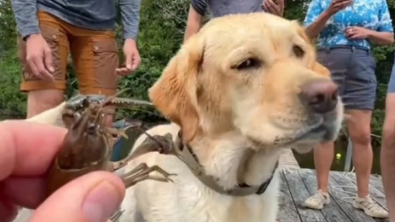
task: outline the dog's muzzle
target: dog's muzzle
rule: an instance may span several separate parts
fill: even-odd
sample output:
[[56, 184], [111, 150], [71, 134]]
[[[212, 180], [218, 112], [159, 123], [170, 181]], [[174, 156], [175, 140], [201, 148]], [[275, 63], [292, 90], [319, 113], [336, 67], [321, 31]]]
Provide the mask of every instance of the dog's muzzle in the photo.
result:
[[334, 110], [338, 102], [338, 88], [336, 84], [330, 80], [324, 79], [319, 79], [317, 80], [313, 80], [303, 84], [301, 87], [301, 91], [300, 96], [302, 101], [307, 107], [312, 112], [318, 114], [325, 114]]

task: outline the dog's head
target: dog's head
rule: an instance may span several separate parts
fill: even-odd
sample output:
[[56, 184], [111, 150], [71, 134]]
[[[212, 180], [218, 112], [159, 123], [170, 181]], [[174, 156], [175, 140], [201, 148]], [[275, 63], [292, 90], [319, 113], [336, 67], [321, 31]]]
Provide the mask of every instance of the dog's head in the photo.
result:
[[191, 141], [197, 134], [214, 135], [235, 130], [261, 147], [282, 147], [286, 146], [301, 147], [310, 146], [322, 141], [334, 140], [338, 133], [342, 119], [343, 108], [337, 93], [336, 85], [330, 79], [329, 71], [316, 61], [315, 50], [301, 26], [297, 23], [264, 13], [253, 13], [227, 16], [211, 20], [205, 25], [199, 33], [191, 37], [171, 60], [162, 75], [149, 91], [150, 100], [167, 118], [181, 126], [185, 142]]

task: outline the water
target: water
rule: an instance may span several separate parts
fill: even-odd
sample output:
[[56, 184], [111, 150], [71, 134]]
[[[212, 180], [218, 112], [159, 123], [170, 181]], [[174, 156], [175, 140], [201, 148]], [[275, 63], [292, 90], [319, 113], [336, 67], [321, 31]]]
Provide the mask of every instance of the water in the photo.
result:
[[[343, 171], [344, 169], [345, 162], [347, 149], [347, 139], [345, 138], [339, 138], [339, 139], [335, 144], [335, 153], [334, 160], [331, 167], [331, 170], [338, 171]], [[295, 157], [299, 164], [301, 168], [306, 168], [315, 169], [314, 164], [313, 151], [310, 152], [305, 154], [299, 154], [295, 152], [294, 153]], [[373, 159], [372, 174], [377, 174], [381, 175], [380, 164], [380, 147], [373, 147]]]

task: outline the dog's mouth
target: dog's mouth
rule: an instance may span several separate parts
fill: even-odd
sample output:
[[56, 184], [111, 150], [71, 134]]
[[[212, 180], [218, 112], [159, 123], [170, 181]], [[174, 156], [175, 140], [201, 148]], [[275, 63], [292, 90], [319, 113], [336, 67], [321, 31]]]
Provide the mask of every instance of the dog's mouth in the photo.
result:
[[287, 130], [288, 132], [282, 135], [277, 137], [274, 142], [274, 146], [286, 146], [293, 145], [297, 146], [300, 145], [315, 144], [321, 142], [331, 141], [335, 140], [338, 134], [340, 129], [338, 121], [336, 116], [336, 112], [332, 112], [320, 116], [316, 118], [315, 117], [315, 121], [309, 122], [309, 124], [303, 127], [296, 129], [291, 130]]

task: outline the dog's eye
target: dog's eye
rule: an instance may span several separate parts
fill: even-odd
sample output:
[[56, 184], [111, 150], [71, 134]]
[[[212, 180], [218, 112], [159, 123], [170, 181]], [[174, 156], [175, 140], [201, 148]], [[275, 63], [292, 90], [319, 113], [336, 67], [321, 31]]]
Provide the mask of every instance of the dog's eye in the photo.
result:
[[260, 61], [256, 59], [252, 58], [248, 58], [250, 59], [247, 59], [240, 63], [233, 68], [235, 68], [240, 70], [241, 69], [256, 68], [260, 66]]
[[305, 52], [300, 46], [294, 45], [292, 49], [293, 52], [296, 57], [300, 58], [304, 57], [305, 53]]

